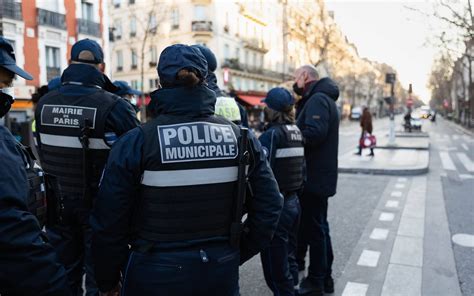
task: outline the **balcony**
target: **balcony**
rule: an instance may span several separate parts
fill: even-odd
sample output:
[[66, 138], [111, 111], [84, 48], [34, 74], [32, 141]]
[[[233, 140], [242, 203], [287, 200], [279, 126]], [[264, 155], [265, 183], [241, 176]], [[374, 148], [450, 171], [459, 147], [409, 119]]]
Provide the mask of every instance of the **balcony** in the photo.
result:
[[66, 28], [66, 24], [65, 15], [63, 14], [47, 10], [38, 8], [37, 11], [37, 23], [40, 25], [47, 26], [63, 30], [67, 29]]
[[46, 67], [47, 82], [54, 78], [60, 76], [61, 76], [61, 69], [58, 67]]
[[212, 22], [213, 21], [192, 21], [192, 23], [191, 23], [193, 35], [196, 36], [200, 35], [201, 36], [211, 36], [213, 31]]
[[100, 24], [89, 20], [83, 19], [77, 19], [77, 31], [79, 34], [83, 34], [98, 37], [102, 36], [101, 35]]
[[19, 3], [12, 1], [4, 0], [0, 0], [0, 19], [3, 18], [7, 18], [21, 21], [22, 19], [22, 14], [21, 3]]
[[243, 71], [244, 69], [243, 65], [240, 63], [238, 59], [234, 58], [232, 59], [225, 59], [223, 63], [222, 64], [222, 68], [229, 68], [231, 69]]
[[230, 59], [225, 59], [222, 64], [222, 68], [229, 68], [233, 70], [243, 71], [248, 73], [253, 74], [259, 75], [275, 79], [282, 80], [289, 80], [293, 78], [291, 75], [282, 73], [275, 71], [262, 68], [263, 67], [248, 64], [240, 63], [238, 59], [234, 58]]
[[246, 48], [260, 52], [264, 54], [268, 52], [269, 50], [269, 49], [265, 47], [265, 45], [263, 41], [256, 38], [243, 38], [244, 46]]

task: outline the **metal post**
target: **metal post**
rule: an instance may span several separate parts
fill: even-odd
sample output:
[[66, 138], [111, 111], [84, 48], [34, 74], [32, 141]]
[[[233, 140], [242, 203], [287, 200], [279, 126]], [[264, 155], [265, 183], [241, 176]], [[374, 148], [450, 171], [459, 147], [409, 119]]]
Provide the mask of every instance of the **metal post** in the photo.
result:
[[394, 116], [395, 118], [394, 109], [394, 102], [395, 98], [394, 91], [394, 81], [392, 81], [391, 84], [391, 92], [390, 111], [390, 122], [389, 141], [389, 145], [395, 145], [395, 123]]

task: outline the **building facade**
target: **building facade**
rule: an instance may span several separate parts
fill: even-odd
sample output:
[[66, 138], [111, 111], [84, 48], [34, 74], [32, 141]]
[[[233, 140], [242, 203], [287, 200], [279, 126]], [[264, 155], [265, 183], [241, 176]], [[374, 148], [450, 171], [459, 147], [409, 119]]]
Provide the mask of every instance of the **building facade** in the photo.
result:
[[257, 1], [222, 1], [200, 0], [167, 1], [125, 0], [109, 0], [110, 21], [113, 40], [111, 44], [112, 52], [112, 79], [128, 81], [133, 87], [149, 93], [158, 87], [158, 79], [156, 69], [159, 55], [165, 47], [176, 43], [205, 45], [215, 53], [218, 60], [218, 68], [216, 72], [219, 86], [224, 89], [233, 90], [250, 105], [259, 105], [266, 91], [289, 78], [290, 70], [284, 65], [283, 24], [283, 9], [278, 0]]
[[109, 47], [108, 24], [108, 9], [106, 0], [25, 0], [21, 1], [7, 0], [0, 0], [0, 35], [10, 41], [15, 49], [17, 64], [31, 74], [34, 79], [30, 81], [19, 79], [14, 80], [16, 102], [10, 115], [18, 117], [19, 121], [32, 115], [30, 99], [36, 88], [47, 83], [50, 79], [61, 75], [62, 71], [67, 67], [72, 45], [78, 40], [87, 38], [96, 40], [103, 47], [107, 63]]

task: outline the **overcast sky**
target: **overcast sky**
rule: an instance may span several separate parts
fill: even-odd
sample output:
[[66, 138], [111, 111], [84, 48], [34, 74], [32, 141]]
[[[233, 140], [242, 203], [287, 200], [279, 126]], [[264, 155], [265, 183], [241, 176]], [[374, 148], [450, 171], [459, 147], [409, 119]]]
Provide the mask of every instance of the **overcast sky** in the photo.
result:
[[402, 84], [408, 89], [409, 82], [413, 84], [414, 93], [418, 94], [423, 101], [428, 102], [430, 98], [430, 93], [426, 86], [433, 59], [438, 50], [426, 42], [428, 36], [433, 35], [433, 28], [435, 24], [419, 13], [406, 8], [407, 6], [424, 11], [430, 11], [432, 5], [426, 1], [401, 1], [387, 0], [371, 1], [349, 0], [326, 0], [328, 10], [334, 11], [336, 21], [352, 43], [356, 43], [360, 56], [392, 65], [397, 70]]

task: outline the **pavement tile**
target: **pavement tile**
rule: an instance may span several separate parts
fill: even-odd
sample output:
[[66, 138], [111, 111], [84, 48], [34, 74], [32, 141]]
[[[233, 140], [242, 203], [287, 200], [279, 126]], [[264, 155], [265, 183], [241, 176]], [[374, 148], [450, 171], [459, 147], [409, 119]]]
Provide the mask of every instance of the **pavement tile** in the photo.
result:
[[389, 264], [386, 276], [381, 295], [384, 296], [416, 296], [421, 295], [422, 279], [422, 269], [417, 267], [408, 266], [395, 264]]
[[359, 283], [353, 282], [348, 282], [346, 285], [342, 294], [342, 296], [365, 296], [369, 286], [366, 284]]
[[388, 229], [380, 228], [374, 228], [370, 235], [370, 239], [377, 240], [386, 240], [388, 236], [389, 231]]
[[399, 235], [413, 237], [423, 238], [424, 234], [424, 219], [422, 218], [415, 218], [407, 216], [402, 215], [400, 223], [397, 234]]
[[400, 264], [418, 267], [421, 267], [423, 264], [423, 238], [408, 237], [402, 236], [397, 236], [394, 245], [390, 260], [390, 263]]
[[357, 263], [357, 265], [362, 266], [372, 267], [376, 267], [378, 263], [379, 258], [381, 253], [377, 251], [365, 250], [363, 250], [361, 254]]

